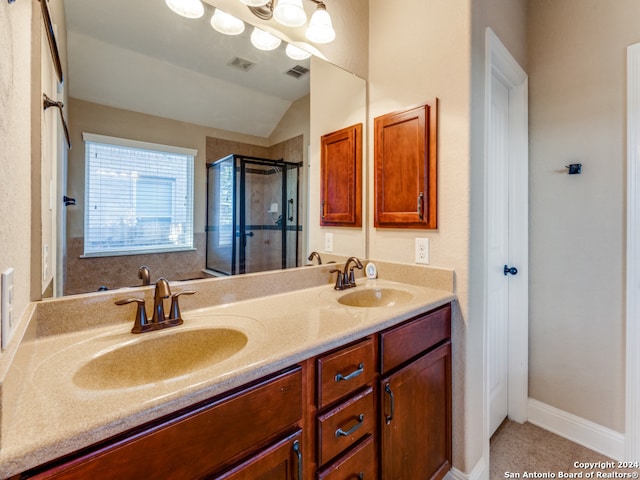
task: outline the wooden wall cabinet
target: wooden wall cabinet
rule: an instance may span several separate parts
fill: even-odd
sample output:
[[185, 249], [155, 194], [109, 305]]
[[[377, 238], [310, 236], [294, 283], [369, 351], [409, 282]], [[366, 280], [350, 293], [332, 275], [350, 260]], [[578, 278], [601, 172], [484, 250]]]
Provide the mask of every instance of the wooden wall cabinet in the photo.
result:
[[362, 124], [358, 124], [321, 136], [321, 226], [329, 226], [362, 227]]
[[437, 229], [437, 98], [429, 103], [403, 111], [394, 112], [374, 118], [374, 182], [375, 202], [374, 227]]

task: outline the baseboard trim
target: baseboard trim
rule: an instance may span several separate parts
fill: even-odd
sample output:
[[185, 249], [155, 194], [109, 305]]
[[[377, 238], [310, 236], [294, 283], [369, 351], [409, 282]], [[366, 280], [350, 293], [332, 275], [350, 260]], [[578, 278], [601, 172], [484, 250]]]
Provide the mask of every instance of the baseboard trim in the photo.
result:
[[528, 421], [531, 423], [616, 460], [624, 460], [625, 444], [625, 439], [623, 434], [533, 399], [529, 397], [528, 404]]
[[455, 468], [455, 467], [450, 470], [444, 478], [446, 480], [484, 480], [489, 478], [488, 466], [485, 460], [485, 457], [482, 457], [477, 463], [469, 474], [467, 474]]

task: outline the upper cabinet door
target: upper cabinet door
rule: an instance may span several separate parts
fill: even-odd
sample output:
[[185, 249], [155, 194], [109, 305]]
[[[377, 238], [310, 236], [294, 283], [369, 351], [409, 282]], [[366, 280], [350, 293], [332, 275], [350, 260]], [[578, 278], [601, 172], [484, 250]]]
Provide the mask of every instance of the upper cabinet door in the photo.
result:
[[362, 223], [362, 124], [358, 124], [321, 136], [321, 226], [338, 226], [361, 227]]
[[408, 110], [390, 113], [374, 119], [375, 163], [375, 212], [374, 223], [375, 227], [436, 229], [437, 225], [437, 191], [437, 98], [431, 102]]

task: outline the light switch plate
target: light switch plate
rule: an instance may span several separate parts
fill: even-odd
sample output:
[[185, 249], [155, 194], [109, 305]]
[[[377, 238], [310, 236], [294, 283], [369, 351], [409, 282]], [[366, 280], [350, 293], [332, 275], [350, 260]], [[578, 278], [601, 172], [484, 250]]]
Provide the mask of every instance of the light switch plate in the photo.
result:
[[325, 246], [324, 250], [327, 252], [333, 252], [333, 233], [327, 233], [329, 232], [325, 233]]
[[429, 264], [429, 238], [415, 238], [415, 262], [418, 264]]
[[14, 301], [14, 268], [7, 268], [0, 276], [0, 301], [1, 323], [1, 330], [0, 334], [1, 340], [1, 347], [3, 351], [11, 339], [15, 330], [17, 319], [14, 319], [14, 313], [13, 309]]

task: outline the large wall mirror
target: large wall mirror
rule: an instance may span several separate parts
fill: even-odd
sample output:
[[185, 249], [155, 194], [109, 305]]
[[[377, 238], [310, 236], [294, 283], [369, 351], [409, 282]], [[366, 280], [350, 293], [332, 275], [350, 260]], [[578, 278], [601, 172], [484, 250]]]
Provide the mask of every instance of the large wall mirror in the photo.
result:
[[[366, 124], [366, 81], [315, 57], [294, 61], [285, 54], [286, 43], [269, 53], [254, 48], [250, 41], [252, 26], [247, 24], [244, 33], [231, 37], [215, 31], [209, 23], [216, 7], [206, 2], [204, 17], [188, 20], [172, 12], [163, 1], [153, 0], [64, 0], [68, 71], [65, 76], [69, 125], [74, 148], [69, 152], [67, 172], [67, 195], [76, 199], [76, 204], [66, 207], [66, 234], [64, 252], [64, 295], [141, 285], [137, 268], [148, 265], [152, 281], [161, 276], [176, 280], [200, 277], [206, 263], [207, 241], [207, 165], [231, 154], [260, 159], [282, 159], [291, 164], [300, 164], [296, 205], [298, 238], [287, 241], [288, 255], [297, 254], [297, 261], [287, 261], [285, 267], [306, 265], [308, 251], [318, 248], [325, 232], [319, 227], [317, 178], [318, 158], [317, 144], [321, 135], [359, 120]], [[107, 256], [85, 254], [85, 222], [89, 212], [103, 208], [84, 197], [87, 173], [83, 133], [195, 150], [193, 193], [193, 248], [181, 252]], [[278, 166], [254, 161], [246, 171], [255, 176], [243, 201], [252, 204], [261, 217], [254, 221], [257, 229], [242, 232], [252, 250], [245, 255], [260, 255], [271, 250], [282, 252], [282, 239], [269, 236], [269, 225], [277, 225], [292, 212], [287, 193], [281, 198], [269, 182], [282, 174]], [[345, 243], [345, 254], [365, 255], [365, 230], [334, 233]], [[110, 242], [118, 243], [130, 234], [125, 220], [112, 221]], [[160, 213], [147, 208], [146, 231], [166, 229]], [[132, 201], [130, 219], [140, 221], [139, 210], [146, 207]], [[170, 188], [156, 181], [156, 189]], [[152, 183], [142, 183], [152, 191]], [[277, 261], [272, 268], [283, 268]]]

